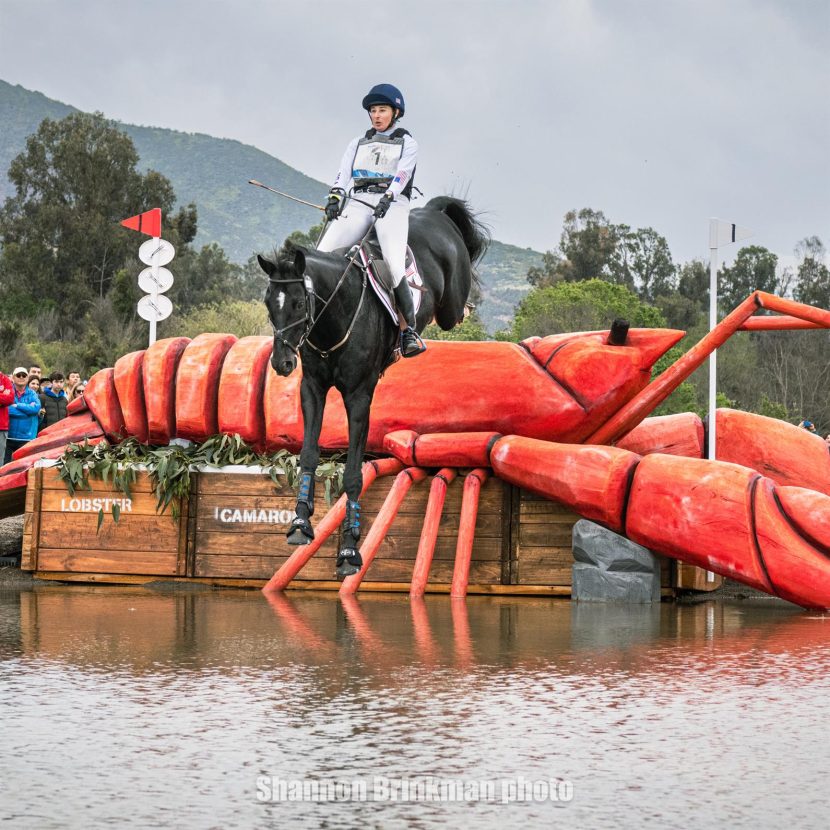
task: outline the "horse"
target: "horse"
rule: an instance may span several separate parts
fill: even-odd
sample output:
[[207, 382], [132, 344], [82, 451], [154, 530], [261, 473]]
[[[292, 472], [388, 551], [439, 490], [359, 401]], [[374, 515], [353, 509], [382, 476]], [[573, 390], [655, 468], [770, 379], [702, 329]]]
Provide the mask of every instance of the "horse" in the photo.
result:
[[[304, 422], [296, 516], [287, 534], [291, 546], [313, 542], [314, 476], [320, 457], [319, 440], [327, 391], [333, 386], [341, 393], [347, 411], [349, 442], [343, 482], [348, 497], [342, 544], [336, 560], [336, 576], [341, 579], [358, 572], [363, 564], [358, 547], [360, 536], [359, 498], [362, 488], [362, 464], [369, 428], [370, 411], [375, 388], [384, 370], [393, 362], [400, 329], [367, 283], [367, 275], [350, 249], [323, 253], [287, 242], [272, 261], [257, 255], [260, 266], [270, 278], [264, 299], [274, 334], [271, 366], [280, 376], [288, 376], [296, 369], [298, 355], [302, 360], [301, 407]], [[464, 200], [444, 196], [431, 199], [424, 207], [411, 210], [408, 243], [413, 252], [425, 289], [415, 320], [418, 333], [434, 319], [443, 330], [449, 330], [462, 321], [472, 286], [479, 284], [475, 269], [490, 243], [489, 233]]]

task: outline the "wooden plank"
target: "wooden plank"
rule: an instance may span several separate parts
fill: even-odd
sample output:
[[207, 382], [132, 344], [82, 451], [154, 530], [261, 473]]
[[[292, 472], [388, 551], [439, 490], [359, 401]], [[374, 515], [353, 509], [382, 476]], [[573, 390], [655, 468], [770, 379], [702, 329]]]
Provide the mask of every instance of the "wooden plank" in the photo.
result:
[[[407, 494], [399, 510], [399, 514], [414, 513], [423, 516], [427, 503], [432, 479], [428, 476], [425, 480], [414, 485]], [[503, 488], [505, 484], [498, 479], [490, 478], [480, 490], [479, 511], [486, 513], [501, 513], [503, 506]], [[378, 513], [395, 479], [391, 477], [385, 480], [377, 480], [360, 501], [363, 514]], [[452, 514], [460, 513], [463, 491], [464, 477], [458, 477], [448, 486], [443, 511]]]
[[117, 522], [110, 516], [105, 516], [100, 532], [96, 532], [98, 518], [97, 513], [64, 514], [60, 513], [42, 513], [39, 546], [43, 548], [58, 549], [62, 548], [73, 549], [82, 544], [90, 551], [126, 550], [139, 551], [169, 552], [176, 553], [178, 540], [178, 523], [172, 520], [168, 514], [160, 516], [124, 516]]
[[93, 492], [79, 490], [72, 496], [65, 490], [42, 490], [41, 510], [45, 512], [58, 513], [97, 513], [99, 507], [103, 508], [106, 514], [111, 514], [111, 502], [115, 501], [120, 507], [122, 515], [157, 515], [157, 500], [155, 495], [149, 492], [133, 492], [129, 498], [123, 492], [100, 488]]
[[574, 559], [571, 545], [564, 545], [562, 546], [553, 546], [522, 548], [518, 548], [518, 559], [519, 563], [536, 564], [568, 565], [573, 563]]
[[[475, 532], [476, 537], [502, 538], [503, 530], [503, 513], [487, 513], [480, 510], [477, 517]], [[399, 514], [394, 519], [390, 532], [396, 535], [409, 535], [420, 536], [423, 526], [424, 514]], [[439, 523], [438, 536], [446, 536], [457, 537], [460, 523], [460, 514], [443, 512]], [[376, 516], [371, 514], [367, 515], [362, 512], [361, 519], [364, 537], [373, 524]]]
[[676, 561], [674, 570], [673, 581], [673, 586], [684, 590], [711, 591], [719, 587], [722, 583], [722, 577], [713, 573], [714, 579], [710, 581], [705, 570], [679, 561]]
[[[225, 532], [197, 533], [194, 542], [194, 552], [196, 557], [203, 555], [267, 556], [287, 557], [296, 549], [288, 544], [283, 531], [277, 529], [272, 533], [249, 533]], [[324, 555], [336, 551], [338, 546], [338, 536], [334, 535], [322, 546], [321, 551]]]
[[[180, 501], [180, 512], [178, 522], [178, 532], [176, 566], [176, 574], [183, 577], [187, 572], [188, 535], [189, 525], [190, 497]], [[191, 494], [194, 483], [193, 474], [191, 474]]]
[[38, 566], [38, 554], [40, 539], [41, 517], [41, 505], [43, 477], [43, 468], [35, 468], [30, 475], [28, 480], [26, 501], [27, 509], [24, 515], [24, 534], [21, 561], [21, 570], [30, 571], [36, 570]]
[[520, 559], [518, 563], [518, 576], [519, 584], [544, 584], [568, 586], [572, 585], [572, 565], [557, 565], [546, 562], [542, 563], [533, 563], [525, 562]]
[[518, 546], [519, 525], [521, 497], [519, 488], [511, 486], [506, 489], [509, 499], [509, 514], [506, 518], [506, 536], [505, 543], [507, 560], [503, 561], [502, 580], [503, 584], [515, 585], [518, 580], [518, 571], [517, 567], [518, 557]]
[[[287, 560], [288, 556], [275, 556], [261, 555], [257, 556], [225, 554], [221, 555], [208, 555], [196, 553], [194, 575], [200, 577], [208, 576], [221, 577], [269, 579], [280, 566]], [[326, 555], [322, 550], [311, 559], [298, 575], [297, 579], [333, 579], [336, 565], [334, 551]]]
[[521, 522], [519, 528], [519, 545], [520, 549], [532, 547], [566, 546], [570, 547], [572, 543], [572, 524], [529, 524]]
[[[296, 501], [297, 492], [286, 484], [279, 488], [267, 474], [236, 473], [198, 473], [198, 492], [200, 496], [221, 496], [231, 494], [243, 496], [259, 496], [267, 498], [281, 497]], [[316, 493], [321, 493], [323, 489], [322, 485], [319, 481]]]
[[520, 516], [522, 522], [568, 523], [573, 524], [581, 518], [579, 515], [553, 502], [520, 502]]
[[105, 551], [91, 551], [87, 549], [71, 548], [53, 549], [44, 546], [40, 549], [38, 559], [39, 569], [43, 570], [72, 572], [101, 573], [146, 574], [176, 576], [176, 551], [156, 552], [112, 549]]
[[[419, 536], [401, 536], [389, 534], [380, 545], [377, 555], [377, 560], [388, 559], [400, 560], [405, 559], [414, 561], [419, 543]], [[501, 562], [501, 540], [497, 538], [475, 536], [472, 552], [472, 561], [480, 561]], [[457, 543], [457, 538], [453, 536], [439, 536], [436, 542], [434, 556], [435, 560], [454, 560]]]

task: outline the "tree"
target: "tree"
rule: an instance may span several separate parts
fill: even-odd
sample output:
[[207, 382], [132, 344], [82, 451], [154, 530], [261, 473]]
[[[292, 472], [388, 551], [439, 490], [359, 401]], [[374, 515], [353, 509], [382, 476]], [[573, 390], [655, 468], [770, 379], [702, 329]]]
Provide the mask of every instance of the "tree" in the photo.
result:
[[722, 313], [727, 313], [744, 300], [756, 289], [774, 294], [778, 288], [778, 281], [776, 273], [777, 263], [777, 256], [763, 246], [748, 246], [741, 249], [731, 267], [724, 266], [719, 273], [719, 306]]
[[523, 299], [516, 312], [511, 329], [506, 339], [521, 340], [534, 335], [541, 336], [563, 332], [607, 329], [615, 318], [624, 318], [634, 327], [659, 327], [666, 324], [659, 310], [644, 303], [631, 291], [623, 286], [615, 285], [599, 279], [574, 283], [564, 282], [534, 289]]
[[642, 300], [653, 302], [657, 296], [668, 294], [672, 291], [675, 268], [667, 240], [650, 227], [632, 230], [628, 225], [616, 225], [615, 230], [617, 246], [609, 265], [610, 275], [613, 281], [635, 290]]
[[10, 316], [27, 316], [43, 308], [56, 308], [62, 330], [73, 330], [93, 300], [109, 293], [115, 273], [130, 259], [135, 260], [136, 235], [118, 225], [120, 220], [155, 206], [170, 214], [176, 197], [168, 180], [153, 170], [141, 175], [136, 168], [138, 156], [130, 138], [100, 114], [75, 113], [57, 121], [45, 119], [34, 134], [27, 139], [26, 150], [14, 159], [7, 174], [16, 191], [0, 210], [0, 240], [3, 246], [0, 264], [0, 282], [5, 300], [5, 313]]
[[800, 259], [797, 271], [797, 283], [794, 293], [795, 299], [801, 302], [826, 309], [830, 308], [830, 271], [824, 263], [826, 252], [823, 244], [819, 237], [813, 236], [804, 239], [796, 247], [796, 254]]

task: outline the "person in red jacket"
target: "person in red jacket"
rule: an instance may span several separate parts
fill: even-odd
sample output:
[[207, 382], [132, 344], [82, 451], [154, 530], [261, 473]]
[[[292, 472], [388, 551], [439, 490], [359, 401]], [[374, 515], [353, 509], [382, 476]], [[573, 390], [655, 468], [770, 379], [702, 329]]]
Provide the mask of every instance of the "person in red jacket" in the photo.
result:
[[8, 408], [14, 401], [13, 383], [10, 377], [0, 372], [0, 462], [4, 460], [6, 442], [9, 424], [9, 419]]

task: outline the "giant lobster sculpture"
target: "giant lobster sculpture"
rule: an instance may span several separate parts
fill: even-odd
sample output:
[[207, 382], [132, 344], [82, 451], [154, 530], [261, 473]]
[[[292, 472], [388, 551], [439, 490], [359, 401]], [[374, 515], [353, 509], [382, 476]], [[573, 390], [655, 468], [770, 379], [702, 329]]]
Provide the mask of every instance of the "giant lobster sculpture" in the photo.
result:
[[[649, 384], [653, 364], [684, 335], [674, 330], [633, 330], [616, 336], [608, 332], [564, 334], [526, 340], [520, 344], [434, 342], [418, 361], [404, 361], [388, 369], [375, 394], [367, 450], [398, 460], [375, 466], [373, 474], [408, 467], [409, 475], [423, 478], [423, 468], [473, 468], [549, 497], [655, 551], [707, 569], [809, 608], [830, 608], [830, 457], [824, 440], [783, 422], [731, 410], [719, 410], [717, 460], [704, 459], [704, 425], [696, 415], [645, 417], [718, 346], [739, 329], [830, 328], [830, 313], [757, 291], [670, 369]], [[298, 374], [282, 378], [269, 369], [272, 338], [203, 334], [194, 339], [172, 338], [123, 357], [91, 378], [83, 399], [70, 404], [70, 415], [17, 452], [13, 461], [0, 470], [0, 504], [9, 504], [25, 485], [28, 470], [38, 458], [57, 457], [71, 440], [117, 441], [129, 435], [157, 445], [178, 437], [199, 441], [219, 432], [236, 433], [258, 448], [298, 450], [303, 435]], [[346, 416], [338, 394], [330, 394], [320, 441], [322, 448], [342, 448], [347, 442]], [[346, 593], [355, 590], [371, 560], [343, 585]], [[296, 563], [271, 586], [283, 587], [295, 572]], [[778, 316], [753, 317], [759, 309], [778, 312]]]

